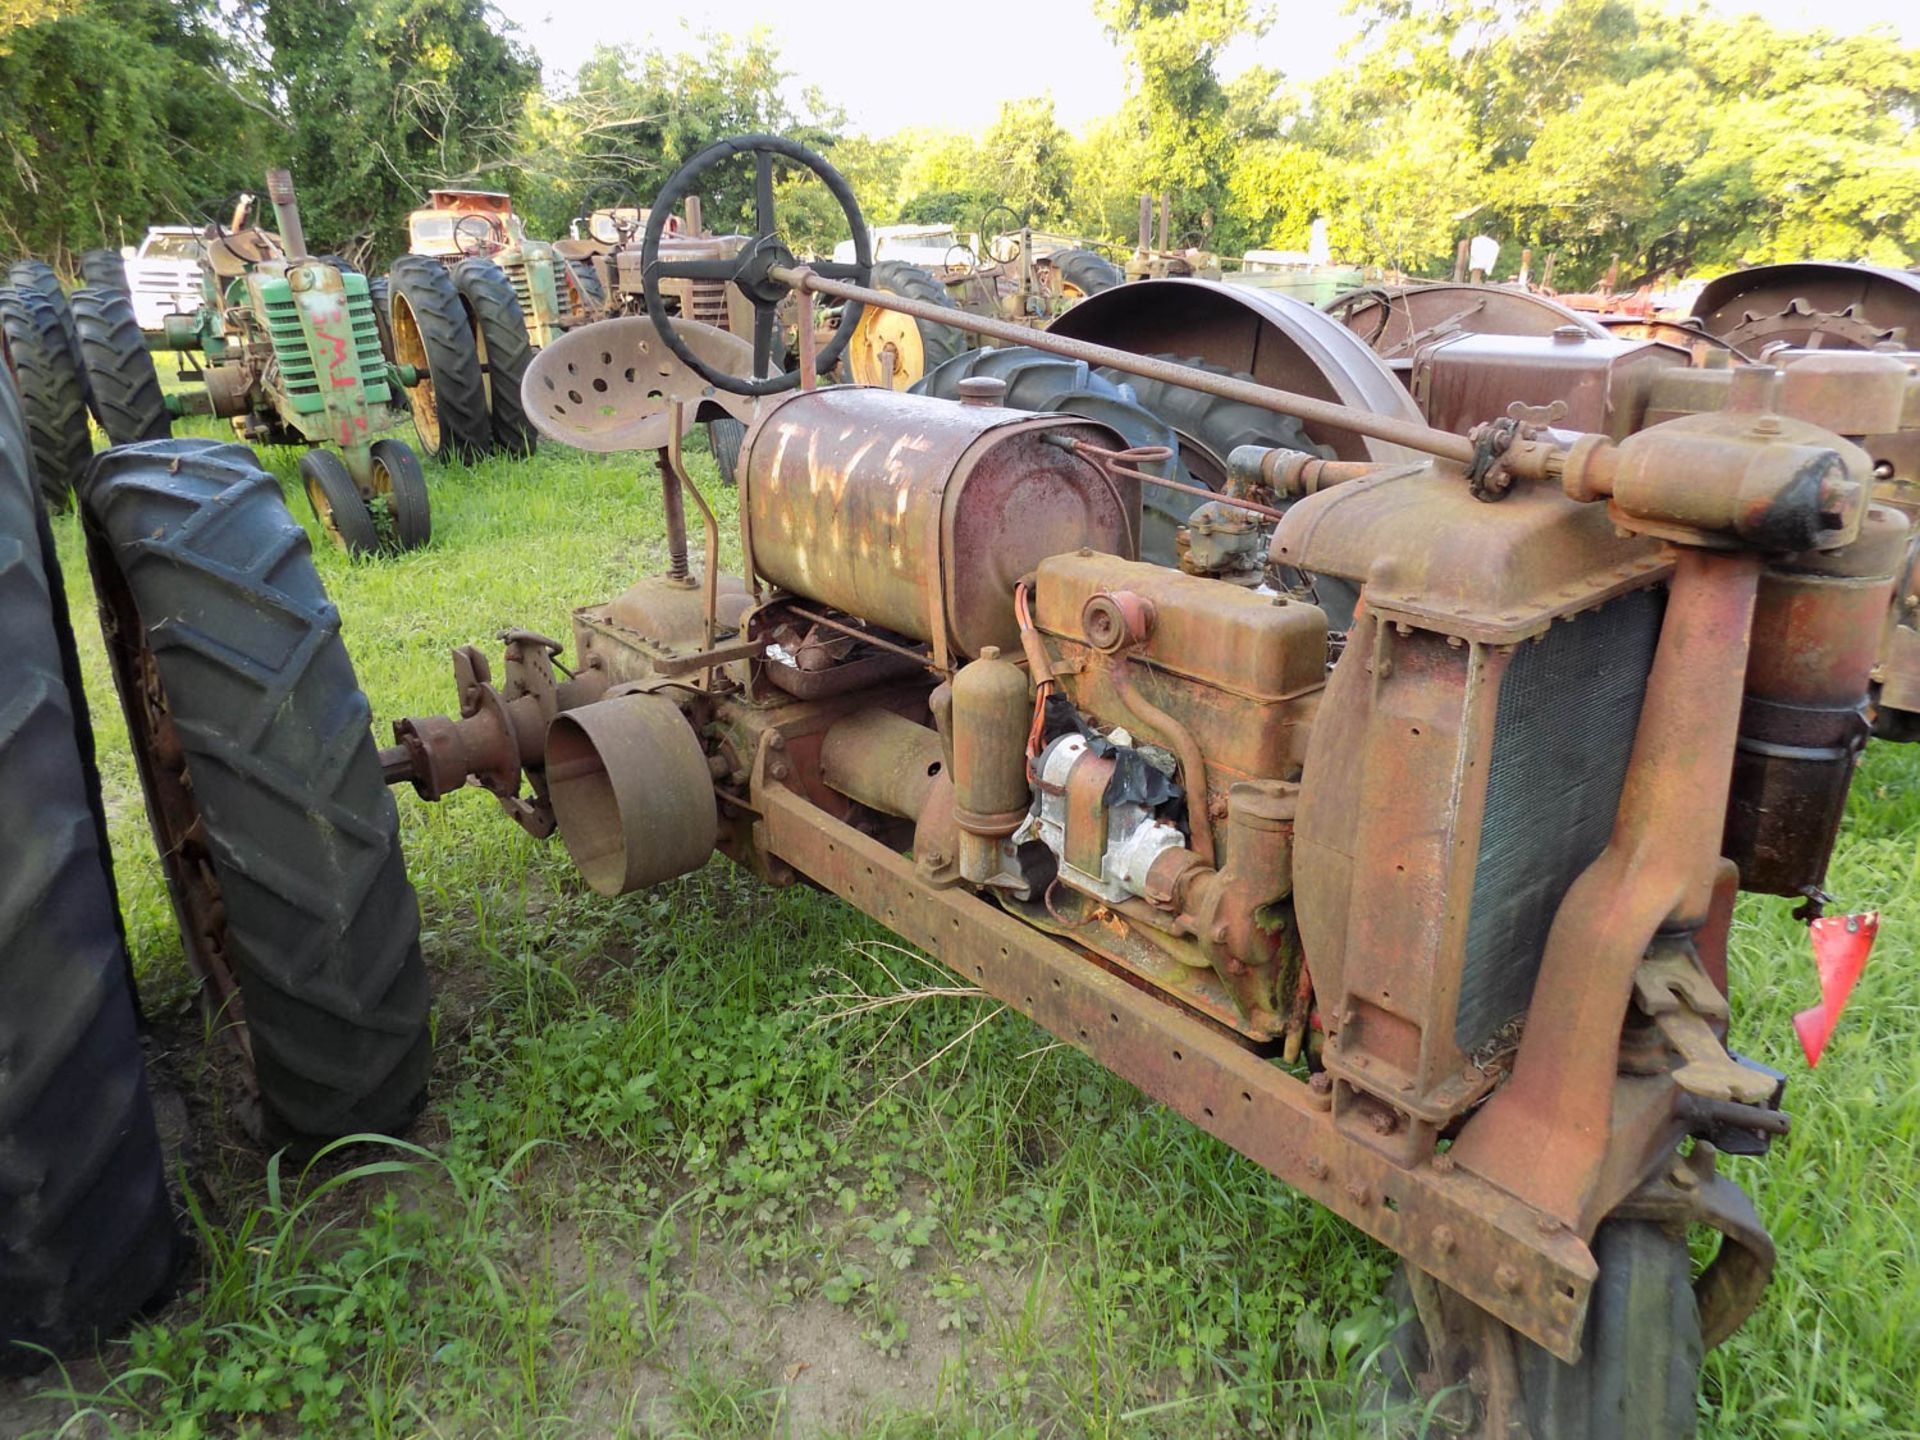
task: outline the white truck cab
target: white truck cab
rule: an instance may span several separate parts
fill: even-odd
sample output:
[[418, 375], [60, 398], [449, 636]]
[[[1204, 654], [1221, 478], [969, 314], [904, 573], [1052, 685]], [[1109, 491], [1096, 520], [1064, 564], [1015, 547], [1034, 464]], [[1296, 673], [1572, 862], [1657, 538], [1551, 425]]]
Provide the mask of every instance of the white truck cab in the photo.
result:
[[135, 315], [143, 331], [161, 331], [168, 314], [193, 313], [202, 303], [201, 263], [205, 252], [200, 230], [185, 226], [151, 226], [126, 266]]

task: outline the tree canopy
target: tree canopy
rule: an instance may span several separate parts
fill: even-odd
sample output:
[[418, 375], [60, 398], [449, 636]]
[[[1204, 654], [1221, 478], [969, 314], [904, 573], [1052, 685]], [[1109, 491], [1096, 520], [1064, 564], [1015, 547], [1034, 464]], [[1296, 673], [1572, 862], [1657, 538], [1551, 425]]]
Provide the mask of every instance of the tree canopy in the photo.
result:
[[[871, 222], [1022, 223], [1126, 245], [1143, 192], [1171, 196], [1176, 236], [1228, 255], [1253, 247], [1300, 248], [1320, 216], [1338, 258], [1423, 273], [1448, 270], [1459, 239], [1476, 232], [1557, 256], [1557, 276], [1588, 284], [1617, 256], [1630, 279], [1797, 257], [1920, 262], [1920, 53], [1881, 31], [1846, 37], [1641, 0], [1355, 0], [1356, 36], [1331, 74], [1303, 85], [1264, 68], [1222, 76], [1228, 47], [1273, 23], [1263, 0], [1087, 0], [1128, 63], [1128, 89], [1113, 112], [1070, 135], [1045, 95], [1007, 102], [986, 130], [860, 134], [829, 95], [796, 92], [772, 34], [694, 36], [687, 51], [600, 47], [565, 84], [543, 84], [538, 62], [484, 0], [0, 0], [0, 248], [52, 255], [137, 239], [147, 224], [197, 217], [280, 162], [293, 167], [315, 244], [383, 259], [401, 244], [403, 215], [429, 186], [460, 183], [510, 190], [536, 233], [558, 233], [590, 203], [646, 203], [667, 171], [720, 135], [750, 130], [782, 132], [824, 150], [851, 181]], [[825, 190], [788, 176], [779, 196], [795, 242], [828, 248], [845, 229]], [[721, 227], [743, 218], [747, 175], [717, 175], [706, 212]]]

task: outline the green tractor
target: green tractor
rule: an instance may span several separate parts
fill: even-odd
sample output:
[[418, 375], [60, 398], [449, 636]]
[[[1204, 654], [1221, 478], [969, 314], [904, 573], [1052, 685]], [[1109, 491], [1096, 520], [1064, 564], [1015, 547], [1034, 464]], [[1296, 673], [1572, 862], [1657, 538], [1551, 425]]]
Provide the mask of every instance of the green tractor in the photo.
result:
[[[132, 390], [139, 398], [130, 411], [143, 433], [122, 433], [102, 414], [103, 425], [114, 444], [151, 438], [151, 403], [160, 403], [168, 417], [207, 413], [231, 419], [243, 442], [307, 445], [297, 469], [321, 528], [351, 555], [419, 549], [431, 539], [429, 500], [419, 459], [404, 440], [380, 434], [397, 424], [408, 407], [401, 393], [421, 382], [414, 366], [391, 362], [383, 318], [366, 277], [338, 258], [308, 253], [289, 172], [272, 170], [266, 184], [278, 217], [278, 235], [254, 223], [252, 197], [242, 197], [230, 227], [210, 226], [203, 269], [203, 304], [193, 313], [167, 317], [164, 330], [146, 346], [204, 357], [204, 366], [187, 362], [201, 388], [160, 397], [157, 382], [147, 396], [152, 362], [133, 353], [141, 335], [128, 307], [124, 325], [100, 326], [99, 342], [88, 350], [81, 290], [74, 301], [93, 389]], [[477, 372], [465, 378], [478, 388]]]

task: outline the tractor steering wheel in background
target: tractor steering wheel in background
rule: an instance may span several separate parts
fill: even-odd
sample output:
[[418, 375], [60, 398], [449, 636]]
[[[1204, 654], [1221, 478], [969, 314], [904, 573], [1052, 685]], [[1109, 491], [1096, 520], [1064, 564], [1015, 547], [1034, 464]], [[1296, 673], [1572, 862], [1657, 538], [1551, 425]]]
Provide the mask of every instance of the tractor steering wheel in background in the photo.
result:
[[[776, 224], [773, 182], [776, 157], [784, 157], [815, 173], [839, 204], [850, 228], [857, 258], [853, 263], [821, 262], [810, 267], [817, 276], [869, 286], [872, 268], [871, 241], [857, 203], [845, 178], [817, 153], [784, 137], [763, 134], [735, 137], [717, 142], [689, 159], [667, 181], [653, 203], [642, 248], [643, 291], [647, 313], [661, 339], [676, 356], [715, 387], [737, 394], [763, 397], [799, 386], [799, 373], [766, 374], [774, 357], [779, 305], [792, 289], [772, 275], [774, 268], [795, 266], [795, 257], [780, 238]], [[741, 155], [752, 155], [755, 165], [753, 230], [746, 246], [731, 258], [662, 261], [659, 247], [667, 220], [697, 188], [700, 180], [719, 165]], [[662, 278], [732, 282], [753, 305], [753, 377], [734, 376], [710, 366], [688, 346], [665, 307], [660, 285]], [[816, 367], [820, 374], [831, 373], [849, 344], [864, 307], [849, 301], [833, 338], [817, 352]], [[800, 324], [811, 324], [810, 312], [801, 315]]]
[[470, 213], [462, 216], [453, 226], [452, 237], [459, 252], [465, 256], [489, 256], [504, 247], [505, 237], [504, 229], [499, 222], [488, 216]]
[[[1017, 259], [1017, 242], [1015, 247], [1016, 253], [1004, 260], [995, 249], [993, 242], [1002, 233], [1013, 234], [1028, 227], [1029, 221], [1009, 205], [1001, 201], [990, 207], [981, 217], [978, 223], [978, 244], [986, 260], [994, 263], [1005, 264]], [[994, 222], [1003, 214], [1014, 223], [1006, 231], [997, 231]]]

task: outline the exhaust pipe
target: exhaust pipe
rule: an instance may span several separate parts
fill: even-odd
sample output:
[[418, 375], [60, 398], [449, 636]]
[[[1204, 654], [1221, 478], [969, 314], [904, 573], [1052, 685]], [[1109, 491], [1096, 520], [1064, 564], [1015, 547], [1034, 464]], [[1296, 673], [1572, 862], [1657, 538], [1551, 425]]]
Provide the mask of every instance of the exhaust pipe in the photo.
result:
[[621, 695], [557, 714], [546, 731], [545, 774], [558, 831], [576, 867], [595, 891], [610, 898], [690, 873], [706, 863], [718, 839], [717, 805], [710, 766], [696, 732], [674, 704], [657, 694]]
[[285, 168], [268, 169], [266, 176], [267, 191], [275, 209], [282, 245], [288, 260], [303, 260], [309, 258], [290, 171]]

